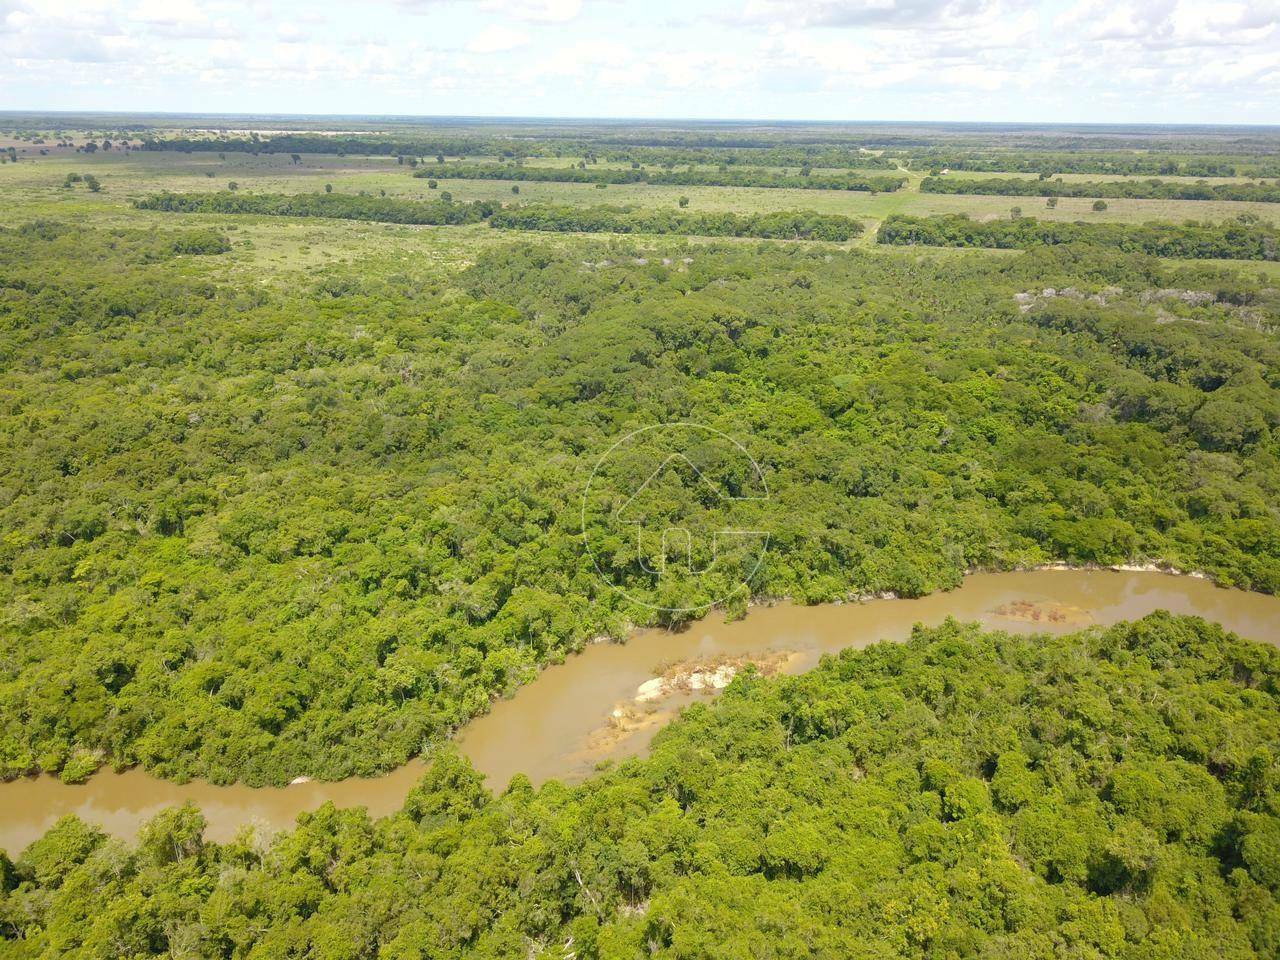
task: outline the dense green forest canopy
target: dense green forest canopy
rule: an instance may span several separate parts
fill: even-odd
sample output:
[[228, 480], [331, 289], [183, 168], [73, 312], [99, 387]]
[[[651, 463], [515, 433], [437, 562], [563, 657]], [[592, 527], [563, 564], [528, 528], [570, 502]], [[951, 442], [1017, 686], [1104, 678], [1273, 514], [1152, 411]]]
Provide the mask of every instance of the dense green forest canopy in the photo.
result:
[[128, 846], [69, 816], [13, 861], [0, 855], [0, 934], [9, 957], [191, 956], [195, 957], [438, 958], [541, 956], [601, 960], [628, 958], [942, 958], [960, 957], [1262, 960], [1280, 953], [1280, 653], [1197, 620], [1157, 614], [1136, 623], [1064, 637], [1016, 637], [951, 623], [899, 643], [845, 652], [806, 675], [774, 681], [741, 675], [714, 706], [697, 705], [657, 738], [653, 753], [570, 788], [554, 782], [534, 791], [522, 776], [495, 798], [463, 760], [440, 755], [399, 812], [383, 820], [326, 805], [271, 842], [249, 829], [226, 846], [201, 841], [202, 816], [192, 807], [162, 813]]
[[[741, 439], [768, 474], [771, 548], [751, 587], [756, 594], [819, 601], [884, 590], [912, 596], [956, 584], [967, 569], [1048, 562], [1161, 561], [1260, 591], [1280, 590], [1279, 348], [1267, 325], [1277, 297], [1268, 281], [1206, 266], [1180, 267], [1105, 248], [1071, 245], [1006, 257], [952, 257], [798, 244], [567, 241], [563, 249], [515, 243], [490, 246], [468, 269], [430, 281], [333, 263], [311, 281], [286, 286], [223, 280], [215, 268], [228, 235], [205, 231], [199, 257], [178, 250], [188, 232], [38, 224], [0, 231], [0, 598], [8, 647], [0, 666], [0, 769], [7, 778], [42, 769], [80, 780], [101, 763], [140, 764], [165, 777], [263, 783], [384, 771], [429, 748], [543, 663], [655, 615], [605, 586], [583, 548], [577, 502], [593, 462], [626, 430], [671, 420], [703, 423]], [[605, 575], [659, 606], [672, 586], [619, 544]]]
[[[276, 838], [249, 823], [232, 843], [208, 843], [198, 809], [167, 810], [127, 842], [69, 816], [26, 849], [0, 854], [0, 957], [434, 958], [1022, 958], [1246, 960], [1280, 957], [1280, 652], [1168, 613], [1066, 637], [1016, 637], [951, 622], [899, 644], [841, 653], [805, 676], [766, 680], [751, 669], [657, 736], [651, 757], [605, 768], [578, 785], [483, 782], [448, 746], [449, 736], [549, 664], [642, 623], [677, 627], [716, 600], [735, 618], [760, 598], [833, 601], [889, 591], [909, 598], [956, 585], [967, 572], [1055, 563], [1165, 565], [1257, 591], [1280, 592], [1280, 302], [1275, 202], [1280, 136], [1264, 127], [212, 117], [0, 114], [0, 581], [0, 780], [47, 772], [77, 784], [104, 765], [251, 786], [383, 773], [421, 754], [428, 773], [391, 817], [322, 807]], [[595, 467], [620, 436], [667, 421], [703, 425], [742, 441], [770, 493], [732, 508], [694, 486], [656, 482], [643, 502], [676, 528], [767, 530], [769, 548], [758, 571], [732, 553], [703, 575], [673, 578], [663, 543], [637, 546], [583, 502], [589, 478], [629, 476]], [[702, 460], [711, 488], [741, 487], [734, 463]], [[71, 797], [98, 788], [14, 782]]]

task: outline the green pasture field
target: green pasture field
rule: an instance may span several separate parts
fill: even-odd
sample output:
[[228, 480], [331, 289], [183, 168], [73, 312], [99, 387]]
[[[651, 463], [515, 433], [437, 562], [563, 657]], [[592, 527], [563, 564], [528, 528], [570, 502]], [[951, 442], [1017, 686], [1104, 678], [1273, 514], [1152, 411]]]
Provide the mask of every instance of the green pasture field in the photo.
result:
[[[165, 189], [177, 192], [220, 191], [234, 181], [240, 190], [276, 193], [320, 192], [328, 183], [337, 193], [367, 193], [406, 199], [430, 199], [447, 190], [456, 200], [671, 208], [686, 196], [691, 210], [749, 213], [804, 209], [862, 219], [869, 230], [855, 245], [874, 248], [875, 229], [883, 218], [894, 213], [921, 215], [963, 213], [978, 219], [1007, 217], [1015, 206], [1025, 215], [1043, 219], [1097, 222], [1136, 222], [1191, 219], [1221, 221], [1249, 212], [1269, 221], [1280, 215], [1272, 204], [1227, 201], [1109, 200], [1106, 212], [1094, 212], [1089, 198], [1062, 198], [1053, 210], [1040, 198], [919, 194], [919, 171], [908, 174], [910, 181], [902, 191], [874, 195], [861, 192], [706, 186], [608, 185], [440, 179], [436, 191], [395, 158], [304, 154], [297, 164], [287, 154], [195, 153], [114, 150], [88, 154], [51, 150], [49, 156], [25, 156], [17, 163], [0, 164], [0, 193], [11, 218], [82, 219], [114, 226], [154, 225], [156, 229], [175, 229], [174, 215], [134, 210], [130, 201]], [[181, 223], [214, 223], [234, 232], [237, 253], [228, 260], [233, 270], [248, 263], [272, 276], [357, 259], [386, 259], [387, 269], [394, 269], [402, 250], [419, 271], [429, 265], [466, 264], [474, 252], [494, 240], [489, 227], [410, 227], [379, 224], [238, 216], [185, 215]], [[91, 193], [81, 184], [63, 187], [67, 173], [92, 173], [102, 184], [101, 192]], [[575, 158], [541, 158], [527, 162], [541, 166], [569, 165]], [[568, 242], [544, 235], [540, 242]]]

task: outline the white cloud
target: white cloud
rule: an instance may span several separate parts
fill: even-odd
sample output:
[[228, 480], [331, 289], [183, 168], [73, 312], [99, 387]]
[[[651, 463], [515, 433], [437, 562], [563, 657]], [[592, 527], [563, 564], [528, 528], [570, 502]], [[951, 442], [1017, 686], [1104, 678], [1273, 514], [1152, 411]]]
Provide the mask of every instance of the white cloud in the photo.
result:
[[739, 16], [742, 22], [768, 25], [781, 29], [816, 27], [869, 27], [922, 30], [986, 29], [997, 25], [1002, 17], [1016, 16], [1037, 6], [1034, 0], [748, 0]]
[[6, 57], [18, 61], [54, 61], [72, 64], [110, 63], [128, 60], [136, 47], [117, 38], [104, 38], [85, 32], [54, 33], [38, 30], [21, 32], [5, 39], [0, 47]]
[[424, 12], [446, 8], [464, 9], [469, 7], [507, 19], [533, 23], [563, 23], [575, 19], [582, 12], [583, 6], [582, 0], [470, 0], [393, 0], [399, 7], [419, 12]]
[[533, 23], [560, 23], [572, 20], [582, 12], [582, 0], [483, 0], [480, 4], [481, 9], [510, 18]]
[[1249, 46], [1275, 40], [1280, 29], [1280, 3], [1272, 2], [1251, 3], [1217, 2], [1204, 3], [1186, 0], [1083, 0], [1057, 18], [1056, 25], [1074, 39], [1089, 41], [1129, 41], [1149, 49], [1235, 45]]
[[[16, 65], [5, 91], [6, 105], [133, 109], [386, 112], [730, 115], [981, 118], [1257, 120], [1275, 122], [1274, 102], [1280, 99], [1280, 0], [653, 0], [643, 9], [579, 0], [390, 0], [360, 7], [293, 0], [0, 0], [0, 56]], [[112, 65], [109, 70], [75, 69], [87, 63]]]
[[598, 42], [578, 42], [558, 46], [539, 55], [531, 65], [530, 75], [540, 79], [558, 77], [584, 77], [596, 70], [606, 67], [635, 70], [635, 51], [628, 45], [613, 39], [603, 39]]
[[278, 24], [276, 30], [277, 39], [285, 43], [301, 43], [310, 39], [309, 33], [301, 28], [298, 24], [291, 21], [286, 21]]
[[189, 0], [141, 0], [126, 16], [132, 23], [141, 25], [149, 31], [168, 37], [186, 39], [224, 39], [239, 36], [240, 32], [227, 17], [212, 18], [207, 9]]
[[520, 30], [501, 25], [490, 25], [474, 36], [465, 47], [468, 52], [480, 54], [488, 54], [509, 51], [528, 44], [531, 38], [528, 34]]

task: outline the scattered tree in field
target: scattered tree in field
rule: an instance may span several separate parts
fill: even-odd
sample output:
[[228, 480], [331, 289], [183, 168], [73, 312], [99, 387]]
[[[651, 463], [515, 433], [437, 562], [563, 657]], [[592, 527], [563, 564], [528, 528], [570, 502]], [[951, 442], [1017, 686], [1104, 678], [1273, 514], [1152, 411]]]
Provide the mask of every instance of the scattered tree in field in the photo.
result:
[[238, 181], [229, 181], [226, 188], [230, 191], [236, 191], [238, 188]]
[[678, 204], [680, 208], [688, 208], [690, 201], [690, 197], [681, 195], [678, 200]]
[[1108, 205], [1106, 201], [1100, 199], [1094, 201], [1091, 208], [1096, 212], [1102, 212], [1108, 210]]
[[324, 186], [325, 193], [333, 193], [333, 188], [332, 183], [326, 183]]
[[1054, 209], [1058, 206], [1059, 198], [1055, 196], [1050, 197], [1046, 198], [1046, 207], [1050, 209]]

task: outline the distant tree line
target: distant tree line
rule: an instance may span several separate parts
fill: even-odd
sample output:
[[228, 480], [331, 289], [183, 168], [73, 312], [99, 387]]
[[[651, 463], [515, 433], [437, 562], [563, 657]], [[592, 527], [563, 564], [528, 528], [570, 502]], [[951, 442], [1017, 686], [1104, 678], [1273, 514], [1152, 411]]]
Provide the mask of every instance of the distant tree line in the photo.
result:
[[166, 137], [144, 139], [141, 149], [153, 151], [204, 152], [229, 152], [259, 154], [345, 154], [375, 156], [406, 156], [423, 157], [441, 155], [455, 156], [482, 155], [513, 157], [538, 155], [542, 152], [537, 144], [504, 137], [444, 136], [407, 139], [369, 136], [330, 136], [298, 133], [274, 135], [266, 139], [255, 134], [245, 137], [173, 138]]
[[923, 217], [892, 215], [882, 223], [876, 239], [880, 244], [1024, 249], [1036, 246], [1087, 243], [1163, 257], [1207, 259], [1280, 260], [1280, 232], [1272, 225], [1237, 220], [1223, 223], [1204, 222], [1129, 224], [1043, 221], [1025, 217], [1009, 220], [974, 221], [963, 215]]
[[248, 194], [236, 192], [194, 193], [179, 194], [166, 192], [137, 200], [134, 204], [138, 209], [185, 213], [257, 214], [272, 216], [317, 217], [421, 225], [460, 225], [480, 222], [492, 215], [497, 205], [486, 201], [459, 203], [443, 200], [426, 202], [330, 193], [293, 194]]
[[828, 148], [833, 147], [855, 148], [861, 145], [869, 145], [870, 139], [860, 134], [842, 134], [828, 128], [820, 131], [803, 132], [794, 128], [783, 135], [771, 132], [736, 131], [732, 132], [666, 131], [659, 133], [644, 131], [611, 132], [601, 131], [599, 136], [591, 138], [591, 142], [611, 145], [638, 146], [684, 150], [700, 148], [723, 149], [740, 149], [749, 148], [770, 149], [780, 147]]
[[851, 174], [813, 174], [803, 167], [796, 174], [757, 169], [713, 170], [705, 169], [667, 170], [576, 167], [532, 167], [504, 165], [449, 164], [430, 166], [415, 171], [414, 177], [486, 180], [514, 180], [534, 182], [559, 182], [609, 184], [638, 184], [696, 186], [722, 186], [888, 192], [898, 190], [907, 180], [901, 176], [863, 176]]
[[[1096, 173], [1129, 176], [1280, 176], [1280, 160], [1271, 155], [1169, 154], [1123, 150], [1082, 152], [1038, 149], [995, 151], [956, 149], [926, 138], [893, 136], [848, 138], [826, 134], [818, 137], [732, 136], [693, 134], [629, 138], [613, 135], [568, 137], [512, 131], [495, 135], [451, 133], [392, 136], [372, 133], [335, 136], [303, 132], [268, 135], [181, 137], [155, 131], [143, 137], [141, 148], [153, 151], [208, 152], [265, 154], [292, 153], [417, 157], [575, 157], [669, 167], [689, 164], [891, 170], [906, 164], [918, 170], [960, 170], [1051, 174], [1064, 173]], [[864, 151], [872, 148], [888, 148], [883, 156]]]
[[993, 178], [985, 179], [963, 179], [930, 175], [921, 182], [920, 189], [923, 193], [1015, 196], [1201, 200], [1220, 200], [1280, 203], [1280, 182], [1185, 183], [1154, 179], [1100, 182], [1096, 181], [1066, 182], [1060, 179]]
[[[624, 130], [588, 127], [580, 134], [595, 143], [680, 148], [765, 148], [782, 146], [859, 148], [885, 150], [906, 156], [928, 155], [935, 156], [1006, 155], [1036, 153], [1042, 156], [1143, 156], [1184, 158], [1189, 156], [1240, 159], [1275, 156], [1275, 135], [1260, 131], [1235, 133], [1227, 138], [1210, 134], [1198, 135], [1182, 130], [1174, 137], [1151, 131], [1109, 129], [1106, 133], [1082, 132], [1013, 131], [999, 125], [968, 125], [964, 131], [904, 127], [900, 125], [841, 127], [826, 124], [809, 127], [788, 125], [785, 130], [761, 128], [711, 132], [688, 130]], [[537, 139], [536, 128], [524, 128], [520, 134]]]
[[897, 169], [899, 160], [862, 152], [857, 146], [822, 144], [778, 144], [742, 146], [727, 145], [686, 147], [634, 145], [584, 138], [562, 139], [532, 139], [509, 136], [463, 136], [391, 137], [372, 135], [329, 136], [305, 133], [289, 133], [264, 137], [254, 134], [241, 137], [171, 137], [153, 135], [143, 140], [142, 149], [153, 151], [252, 153], [256, 154], [341, 154], [424, 158], [480, 156], [513, 158], [534, 157], [584, 157], [593, 163], [602, 160], [668, 167], [691, 164], [734, 166], [801, 167], [848, 169]]
[[956, 153], [927, 151], [904, 153], [915, 169], [1037, 173], [1096, 173], [1124, 175], [1212, 177], [1247, 176], [1280, 176], [1280, 162], [1270, 158], [1250, 159], [1210, 156], [1166, 156], [1125, 152], [1088, 154], [1029, 152], [993, 153]]
[[559, 232], [610, 232], [845, 241], [862, 234], [862, 222], [842, 215], [821, 214], [811, 211], [788, 211], [760, 214], [642, 210], [603, 206], [588, 208], [537, 205], [504, 208], [487, 201], [457, 203], [445, 200], [427, 202], [326, 193], [285, 195], [222, 192], [214, 193], [162, 193], [134, 201], [138, 209], [185, 213], [260, 214], [271, 216], [321, 217], [423, 225], [460, 225], [486, 221], [496, 228]]
[[863, 152], [859, 147], [826, 145], [787, 145], [739, 147], [687, 147], [683, 148], [652, 146], [617, 147], [604, 145], [598, 142], [585, 141], [575, 147], [565, 145], [562, 156], [599, 156], [611, 162], [634, 162], [648, 165], [668, 167], [687, 164], [778, 167], [804, 166], [839, 169], [897, 169], [899, 164], [896, 159]]
[[755, 237], [771, 239], [800, 239], [842, 242], [861, 235], [864, 228], [860, 221], [842, 215], [822, 214], [811, 211], [785, 211], [769, 213], [741, 214], [726, 212], [696, 212], [661, 210], [638, 210], [616, 207], [530, 206], [499, 209], [490, 219], [491, 227], [556, 232], [594, 232], [667, 234], [724, 237]]

